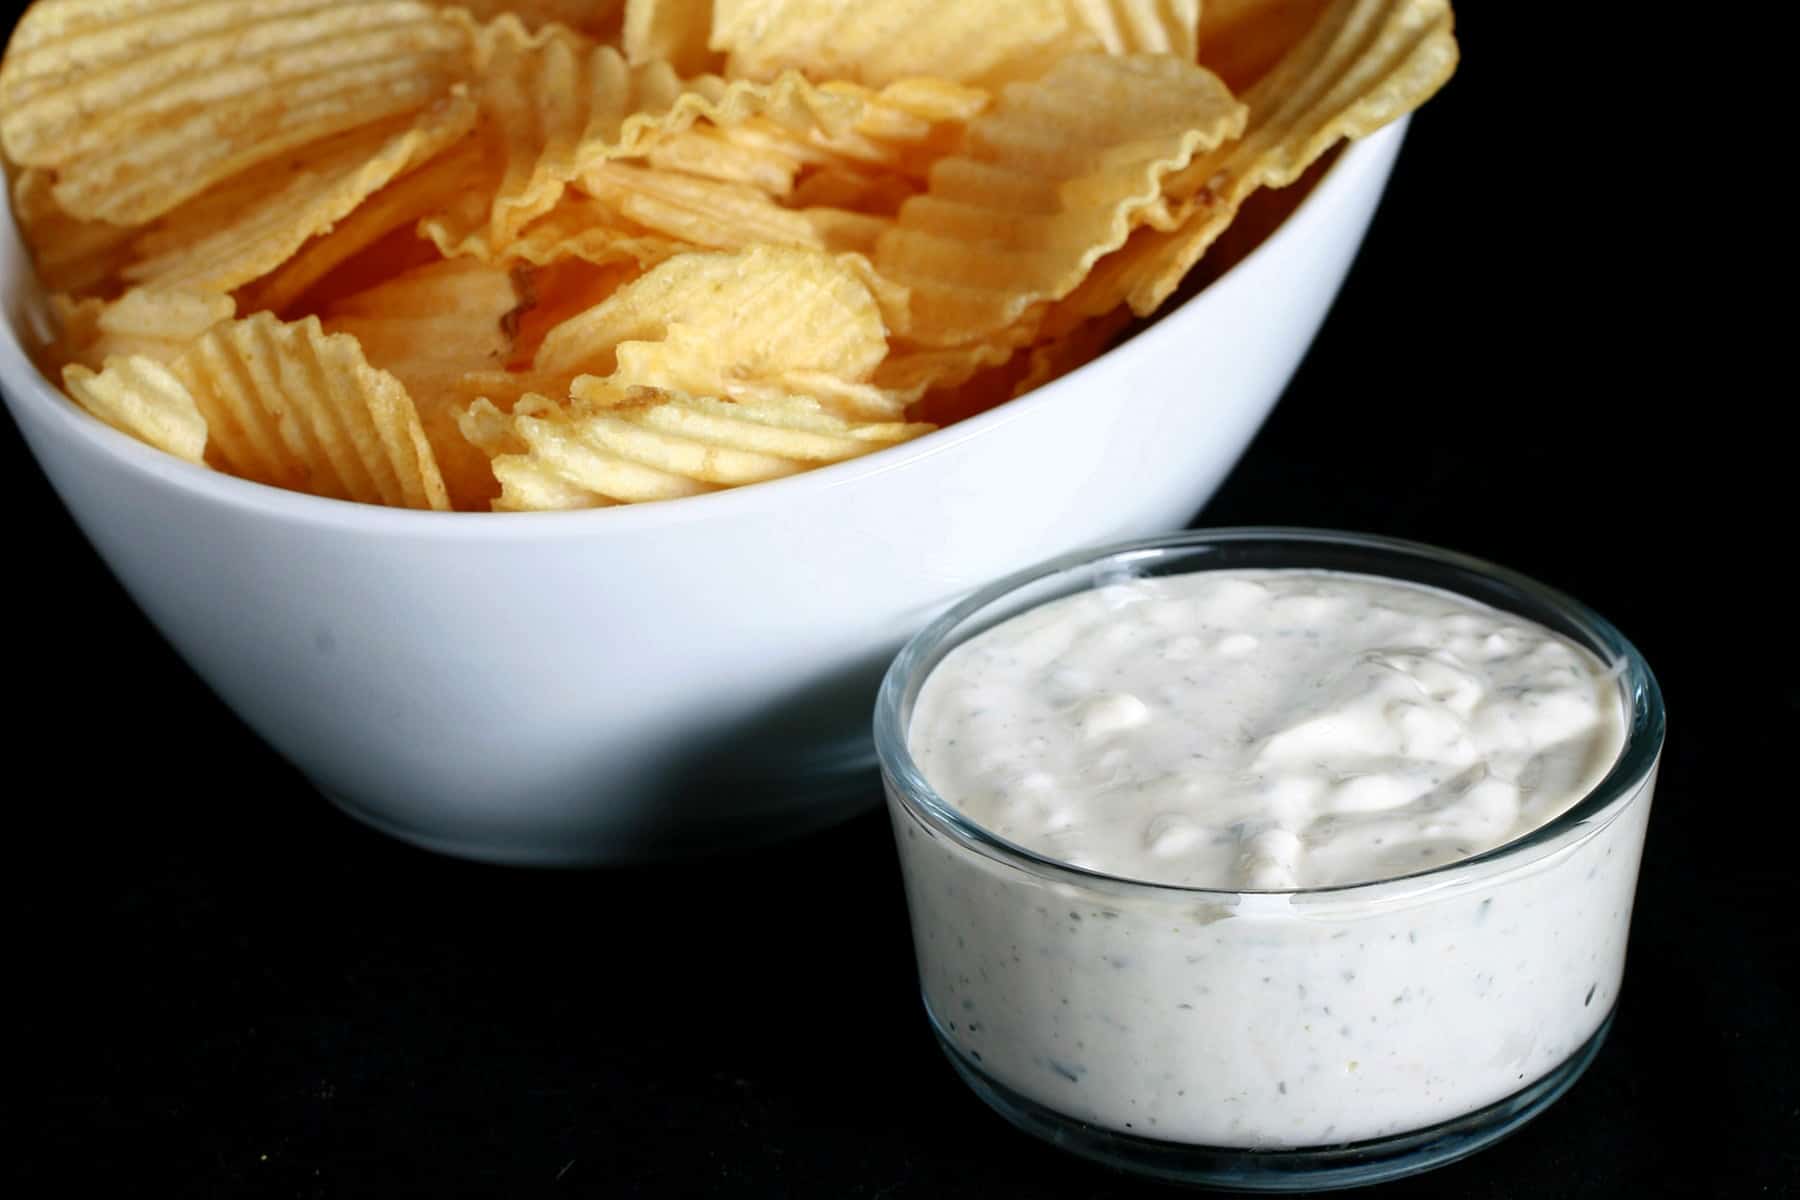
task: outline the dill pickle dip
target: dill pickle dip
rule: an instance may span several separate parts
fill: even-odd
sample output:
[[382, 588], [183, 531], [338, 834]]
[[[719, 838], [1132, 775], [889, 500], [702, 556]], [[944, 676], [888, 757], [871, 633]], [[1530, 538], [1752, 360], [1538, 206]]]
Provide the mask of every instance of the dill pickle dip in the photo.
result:
[[1627, 707], [1615, 676], [1594, 654], [1540, 625], [1456, 594], [1377, 576], [1298, 570], [1218, 570], [1132, 580], [1056, 600], [1011, 618], [949, 651], [922, 684], [906, 736], [919, 770], [941, 798], [989, 833], [1061, 865], [1165, 889], [1141, 902], [997, 868], [896, 819], [928, 1009], [954, 1051], [1020, 1095], [1082, 1120], [1135, 1135], [1229, 1148], [1338, 1145], [1424, 1128], [1504, 1099], [1570, 1058], [1604, 1022], [1619, 984], [1647, 804], [1539, 860], [1445, 870], [1539, 829], [1586, 796], [1619, 758]]

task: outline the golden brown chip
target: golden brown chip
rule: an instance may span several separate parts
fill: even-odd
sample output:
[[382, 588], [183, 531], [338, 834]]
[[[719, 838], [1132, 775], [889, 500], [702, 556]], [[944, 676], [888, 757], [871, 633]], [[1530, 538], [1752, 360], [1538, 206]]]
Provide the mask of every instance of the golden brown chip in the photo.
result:
[[1017, 352], [1001, 361], [978, 370], [957, 382], [933, 387], [909, 403], [905, 411], [909, 419], [946, 426], [990, 410], [1014, 398], [1018, 393], [1018, 385], [1030, 370], [1031, 360], [1027, 353]]
[[[255, 198], [222, 209], [223, 197], [210, 194], [169, 215], [134, 245], [141, 258], [123, 271], [128, 281], [165, 290], [230, 291], [260, 278], [284, 264], [314, 236], [328, 230], [389, 183], [453, 145], [473, 128], [476, 110], [468, 97], [457, 90], [398, 130], [381, 123], [328, 144], [287, 172], [263, 167], [246, 183]], [[232, 199], [235, 187], [222, 190]]]
[[[587, 196], [572, 192], [565, 195], [551, 211], [524, 228], [517, 237], [490, 256], [485, 252], [481, 255], [502, 263], [526, 263], [544, 266], [576, 258], [597, 266], [628, 263], [647, 268], [689, 248], [676, 240], [630, 225], [614, 208]], [[444, 232], [444, 226], [427, 223], [434, 236]]]
[[920, 180], [933, 162], [958, 144], [964, 127], [991, 103], [988, 91], [932, 77], [899, 81], [875, 90], [842, 80], [819, 84], [819, 93], [835, 98], [854, 119], [829, 125], [755, 118], [721, 129], [721, 136], [790, 173], [799, 170], [859, 169], [892, 173]]
[[1251, 115], [1241, 138], [1198, 159], [1166, 183], [1178, 223], [1168, 231], [1144, 229], [1120, 252], [1102, 261], [1078, 291], [1059, 307], [1046, 328], [1065, 329], [1128, 301], [1134, 312], [1144, 316], [1157, 309], [1235, 216], [1238, 206], [1258, 188], [1288, 186], [1339, 139], [1366, 136], [1428, 100], [1454, 70], [1458, 55], [1448, 0], [1335, 0], [1306, 36], [1244, 96]]
[[790, 391], [812, 396], [852, 413], [892, 415], [900, 406], [866, 384], [888, 349], [880, 306], [855, 264], [815, 250], [757, 245], [736, 254], [683, 254], [659, 265], [600, 304], [550, 331], [538, 353], [534, 368], [551, 376], [607, 375], [619, 386], [647, 386], [736, 399], [768, 399]]
[[[528, 372], [545, 337], [558, 325], [598, 305], [643, 273], [637, 263], [629, 259], [597, 264], [579, 258], [560, 260], [541, 267], [515, 267], [512, 274], [523, 295], [513, 323], [515, 327], [508, 368], [515, 372]], [[523, 390], [556, 392], [562, 386], [560, 381], [547, 387], [533, 384]]]
[[202, 463], [207, 441], [207, 424], [183, 382], [163, 364], [150, 357], [115, 356], [107, 359], [99, 374], [81, 364], [71, 364], [62, 370], [65, 387], [81, 406], [101, 420], [161, 450], [197, 464]]
[[[485, 397], [478, 398], [456, 413], [461, 435], [474, 448], [490, 458], [506, 454], [522, 455], [528, 452], [529, 447], [514, 431], [512, 411], [525, 396], [521, 395], [508, 404], [504, 410]], [[531, 411], [531, 406], [526, 404], [526, 412]]]
[[1069, 0], [1075, 24], [1093, 36], [1107, 52], [1116, 54], [1167, 53], [1192, 61], [1195, 57], [1202, 7], [1200, 0]]
[[1317, 19], [1330, 0], [1207, 0], [1201, 14], [1198, 57], [1201, 64], [1216, 72], [1237, 94], [1250, 87], [1294, 46]]
[[1023, 332], [1010, 330], [1008, 337], [948, 347], [918, 346], [903, 342], [894, 345], [889, 357], [878, 367], [871, 381], [874, 387], [903, 406], [915, 405], [930, 390], [959, 388], [983, 373], [1006, 364], [1028, 343]]
[[648, 389], [619, 387], [591, 377], [577, 379], [567, 405], [538, 396], [525, 397], [507, 419], [490, 406], [475, 406], [464, 425], [470, 439], [501, 450], [522, 445], [522, 450], [501, 453], [493, 463], [503, 491], [493, 507], [504, 510], [567, 508], [676, 498], [787, 476], [813, 467], [857, 457], [929, 432], [933, 426], [898, 422], [854, 422], [831, 414], [816, 402], [796, 395], [748, 404]]
[[764, 123], [755, 120], [726, 130], [706, 124], [660, 136], [648, 146], [644, 162], [652, 168], [754, 187], [770, 196], [786, 196], [793, 191], [795, 177], [802, 165], [802, 157], [796, 154], [792, 134], [776, 126], [764, 130]]
[[998, 104], [969, 124], [962, 151], [932, 167], [929, 192], [903, 204], [896, 228], [880, 236], [875, 261], [880, 273], [912, 289], [912, 340], [929, 347], [988, 340], [1024, 318], [1032, 306], [1059, 299], [1075, 289], [1098, 259], [1123, 245], [1133, 228], [1161, 203], [1164, 181], [1200, 153], [1239, 133], [1245, 111], [1209, 71], [1168, 56], [1079, 55], [1063, 59], [1038, 82], [1009, 86]]
[[554, 22], [602, 40], [616, 38], [620, 32], [625, 6], [624, 0], [434, 0], [442, 6], [462, 8], [481, 21], [490, 21], [510, 13], [532, 30]]
[[369, 365], [353, 337], [325, 334], [316, 316], [286, 325], [267, 313], [213, 327], [170, 366], [203, 415], [209, 435], [207, 462], [246, 479], [323, 496], [400, 507], [448, 510], [448, 498], [434, 455], [406, 389], [394, 376]]
[[1079, 325], [1064, 334], [1042, 341], [996, 364], [981, 369], [952, 386], [938, 386], [911, 403], [906, 410], [908, 418], [943, 426], [984, 412], [1037, 389], [1090, 362], [1112, 346], [1134, 319], [1128, 309], [1120, 308]]
[[866, 237], [852, 225], [851, 238], [857, 249], [872, 253], [875, 240], [897, 214], [903, 203], [924, 190], [911, 180], [896, 174], [866, 170], [859, 167], [834, 165], [809, 173], [787, 200], [793, 208], [820, 207], [864, 217], [884, 218], [867, 227]]
[[708, 42], [712, 19], [712, 0], [626, 0], [622, 32], [622, 47], [630, 63], [639, 64], [660, 60], [668, 63], [681, 75], [690, 76], [713, 72], [722, 65], [718, 56], [709, 49]]
[[51, 291], [78, 295], [110, 290], [130, 255], [131, 229], [100, 222], [84, 221], [68, 215], [54, 199], [52, 174], [34, 167], [19, 170], [12, 189], [12, 208], [41, 283]]
[[28, 10], [0, 68], [0, 139], [15, 163], [56, 170], [55, 197], [71, 216], [125, 225], [146, 223], [217, 183], [307, 144], [419, 109], [441, 96], [470, 69], [467, 21], [432, 5], [401, 0], [304, 4], [291, 0], [255, 5], [148, 0], [45, 0]]
[[526, 396], [566, 393], [571, 380], [528, 370], [510, 371], [470, 372], [454, 385], [470, 404], [486, 404], [504, 414], [511, 413]]
[[1054, 381], [1088, 363], [1111, 348], [1134, 319], [1133, 314], [1126, 308], [1118, 308], [1080, 324], [1071, 330], [1033, 346], [1026, 356], [1027, 368], [1014, 386], [1013, 396], [1022, 396]]
[[135, 288], [111, 303], [94, 298], [75, 301], [61, 294], [51, 296], [51, 307], [58, 324], [60, 359], [96, 369], [113, 357], [146, 358], [159, 363], [171, 362], [211, 327], [234, 316], [235, 308], [232, 298], [219, 294], [165, 293]]
[[604, 163], [585, 172], [580, 182], [581, 189], [635, 225], [668, 238], [699, 248], [739, 249], [758, 244], [835, 249], [807, 214], [780, 205], [754, 186], [662, 170], [654, 170], [617, 163]]
[[551, 211], [573, 179], [610, 158], [642, 156], [659, 135], [686, 130], [702, 119], [724, 127], [761, 115], [798, 127], [847, 128], [856, 115], [856, 103], [814, 87], [796, 75], [771, 84], [731, 83], [708, 75], [686, 80], [660, 59], [632, 68], [613, 47], [598, 46], [554, 26], [532, 35], [515, 20], [503, 18], [477, 32], [476, 49], [480, 72], [479, 96], [496, 176], [490, 200], [461, 206], [428, 222], [427, 231], [447, 253], [497, 257], [525, 225]]
[[154, 446], [251, 479], [339, 499], [436, 509], [551, 509], [667, 499], [777, 478], [893, 444], [1026, 393], [1105, 353], [1135, 318], [1163, 303], [1259, 189], [1289, 186], [1335, 145], [1403, 116], [1441, 85], [1457, 62], [1449, 0], [1020, 0], [1001, 6], [925, 0], [40, 0], [25, 13], [0, 65], [0, 130], [19, 224], [50, 296], [58, 336], [42, 353], [80, 406]]
[[445, 260], [412, 271], [333, 304], [324, 316], [325, 331], [354, 336], [369, 364], [398, 378], [411, 398], [440, 468], [453, 508], [482, 510], [498, 491], [485, 455], [476, 452], [458, 432], [454, 409], [468, 400], [462, 381], [469, 373], [505, 370], [510, 355], [522, 298], [511, 271], [469, 259]]
[[990, 85], [1036, 75], [1060, 54], [1098, 46], [1072, 18], [1068, 0], [1008, 0], [1003, 10], [966, 0], [860, 0], [852, 5], [835, 0], [715, 0], [710, 46], [729, 55], [728, 75], [769, 79], [785, 69], [801, 69], [816, 79], [846, 80], [878, 87], [897, 80], [932, 76]]
[[311, 239], [299, 252], [250, 288], [245, 297], [246, 311], [267, 310], [282, 314], [340, 268], [399, 230], [408, 229], [428, 214], [441, 210], [447, 200], [470, 187], [480, 174], [482, 162], [481, 146], [466, 137], [422, 166], [416, 166], [363, 201], [350, 215]]

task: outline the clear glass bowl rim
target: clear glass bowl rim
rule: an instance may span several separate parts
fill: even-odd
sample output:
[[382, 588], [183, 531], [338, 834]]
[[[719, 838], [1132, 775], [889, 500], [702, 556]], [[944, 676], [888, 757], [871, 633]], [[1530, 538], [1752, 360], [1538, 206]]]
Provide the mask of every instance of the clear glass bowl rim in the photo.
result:
[[[1286, 526], [1240, 526], [1189, 530], [1082, 549], [1041, 562], [979, 588], [929, 623], [909, 640], [890, 665], [879, 689], [872, 728], [879, 762], [890, 790], [911, 814], [977, 853], [1037, 876], [1059, 878], [1079, 886], [1103, 885], [1109, 890], [1205, 899], [1251, 895], [1332, 897], [1400, 884], [1426, 884], [1462, 877], [1476, 869], [1523, 862], [1644, 789], [1659, 762], [1667, 723], [1660, 687], [1643, 656], [1615, 626], [1576, 599], [1509, 568], [1427, 543], [1347, 531]], [[1007, 596], [1060, 575], [1097, 568], [1110, 560], [1141, 559], [1210, 546], [1262, 542], [1292, 547], [1299, 568], [1309, 547], [1326, 547], [1368, 554], [1368, 568], [1329, 568], [1382, 576], [1379, 558], [1421, 560], [1470, 573], [1535, 599], [1581, 632], [1579, 639], [1618, 673], [1628, 703], [1625, 742], [1611, 769], [1583, 799], [1539, 828], [1479, 854], [1410, 874], [1347, 884], [1272, 892], [1178, 886], [1113, 875], [1053, 859], [1012, 842], [971, 821], [936, 793], [919, 769], [908, 748], [904, 717], [929, 671], [953, 645], [967, 639], [953, 636], [964, 622]]]

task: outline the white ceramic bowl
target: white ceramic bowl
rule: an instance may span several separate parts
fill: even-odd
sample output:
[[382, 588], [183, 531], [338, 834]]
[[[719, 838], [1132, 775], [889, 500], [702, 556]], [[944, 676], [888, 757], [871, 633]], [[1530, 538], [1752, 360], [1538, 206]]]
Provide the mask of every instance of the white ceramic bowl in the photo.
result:
[[168, 641], [250, 726], [349, 812], [393, 834], [436, 850], [492, 861], [546, 863], [623, 861], [748, 844], [817, 827], [879, 802], [869, 718], [881, 673], [907, 636], [972, 587], [1073, 548], [1181, 526], [1208, 499], [1246, 447], [1300, 361], [1354, 258], [1403, 139], [1404, 122], [1349, 148], [1275, 234], [1222, 278], [1124, 345], [1030, 396], [902, 446], [781, 481], [698, 498], [574, 514], [438, 514], [388, 510], [290, 493], [193, 467], [120, 434], [76, 408], [31, 365], [17, 330], [42, 319], [41, 297], [9, 220], [0, 247], [7, 321], [0, 333], [0, 378], [8, 406], [45, 473], [101, 556]]

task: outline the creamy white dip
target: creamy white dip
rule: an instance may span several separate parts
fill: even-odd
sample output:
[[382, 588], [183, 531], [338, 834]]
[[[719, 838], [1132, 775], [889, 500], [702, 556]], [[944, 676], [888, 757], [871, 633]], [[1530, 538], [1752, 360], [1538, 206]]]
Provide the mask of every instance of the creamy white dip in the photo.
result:
[[898, 802], [892, 805], [926, 1002], [941, 1035], [965, 1065], [1038, 1105], [1119, 1132], [1215, 1148], [1321, 1147], [1419, 1130], [1505, 1099], [1565, 1064], [1599, 1029], [1617, 994], [1653, 775], [1636, 792], [1526, 854], [1444, 867], [1528, 833], [1577, 801], [1607, 770], [1622, 746], [1625, 705], [1618, 684], [1594, 656], [1535, 624], [1451, 594], [1372, 577], [1312, 571], [1217, 571], [1127, 582], [1038, 607], [954, 648], [925, 680], [910, 724], [910, 749], [932, 787], [976, 824], [1052, 859], [1162, 888], [1048, 871], [964, 844]]
[[1035, 608], [954, 649], [930, 674], [917, 701], [909, 735], [913, 756], [937, 793], [989, 831], [1057, 860], [1123, 877], [1190, 887], [1286, 891], [1391, 878], [1472, 856], [1540, 826], [1582, 797], [1604, 776], [1624, 742], [1624, 715], [1618, 685], [1597, 657], [1546, 629], [1456, 595], [1388, 579], [1313, 571], [1213, 571], [1119, 583]]

